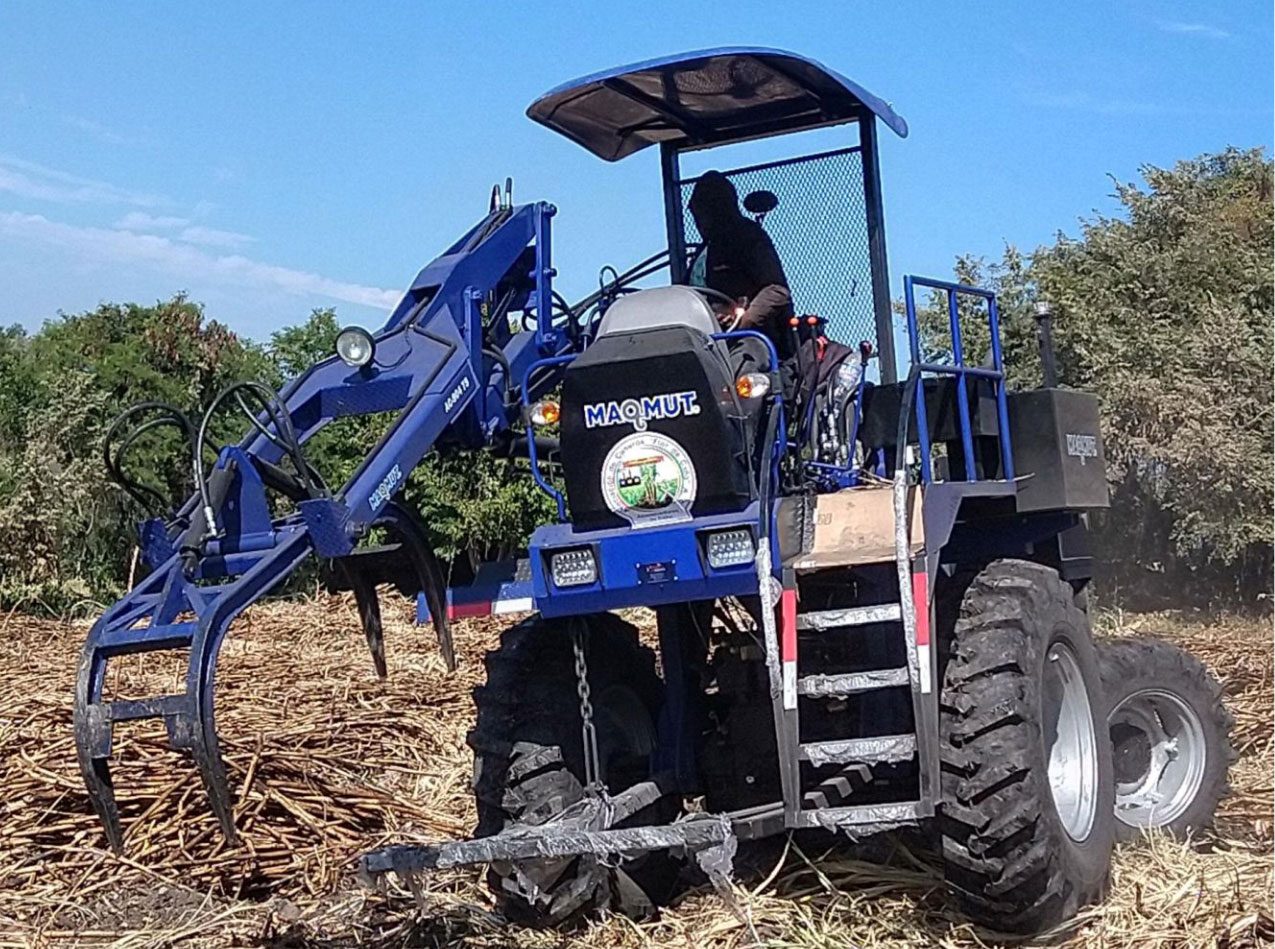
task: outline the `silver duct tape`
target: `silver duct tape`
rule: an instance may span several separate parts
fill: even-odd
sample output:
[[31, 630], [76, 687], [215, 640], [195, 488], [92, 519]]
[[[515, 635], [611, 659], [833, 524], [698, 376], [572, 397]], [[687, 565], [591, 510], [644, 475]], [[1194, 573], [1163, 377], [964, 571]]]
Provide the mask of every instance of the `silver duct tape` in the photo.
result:
[[816, 767], [825, 765], [857, 761], [873, 763], [891, 763], [910, 759], [916, 751], [916, 740], [913, 734], [875, 738], [861, 738], [805, 744], [801, 746], [801, 755]]
[[763, 635], [771, 698], [776, 701], [782, 693], [779, 646], [774, 614], [776, 600], [770, 562], [771, 558], [769, 537], [764, 536], [759, 539], [754, 560], [760, 598], [763, 628]]

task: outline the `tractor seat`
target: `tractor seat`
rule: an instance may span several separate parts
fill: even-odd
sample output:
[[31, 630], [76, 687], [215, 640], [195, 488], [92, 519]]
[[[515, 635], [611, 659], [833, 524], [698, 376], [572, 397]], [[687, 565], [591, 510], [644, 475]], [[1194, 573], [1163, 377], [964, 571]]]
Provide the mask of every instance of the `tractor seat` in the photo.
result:
[[721, 330], [712, 309], [701, 294], [687, 287], [675, 285], [642, 290], [622, 296], [608, 307], [600, 322], [596, 338], [668, 327], [682, 327], [698, 331], [710, 337]]

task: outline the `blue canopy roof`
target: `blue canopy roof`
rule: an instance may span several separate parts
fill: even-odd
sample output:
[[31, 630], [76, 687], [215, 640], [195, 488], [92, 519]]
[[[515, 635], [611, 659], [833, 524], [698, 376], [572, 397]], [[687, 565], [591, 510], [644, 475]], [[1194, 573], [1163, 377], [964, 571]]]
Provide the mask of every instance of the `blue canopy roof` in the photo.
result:
[[873, 113], [900, 136], [907, 136], [907, 123], [886, 102], [817, 61], [785, 51], [761, 47], [723, 47], [680, 54], [604, 71], [561, 85], [537, 99], [527, 110], [528, 117], [566, 136], [602, 158], [613, 162], [656, 143], [671, 143], [682, 148], [702, 147], [854, 121]]

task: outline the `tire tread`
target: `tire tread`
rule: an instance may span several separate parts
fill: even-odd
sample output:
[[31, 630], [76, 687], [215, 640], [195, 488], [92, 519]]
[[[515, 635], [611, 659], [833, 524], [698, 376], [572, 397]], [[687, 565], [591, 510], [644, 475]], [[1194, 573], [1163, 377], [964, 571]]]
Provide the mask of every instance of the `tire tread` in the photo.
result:
[[[1061, 618], [1078, 630], [1087, 631], [1087, 620], [1074, 604], [1071, 589], [1051, 568], [1027, 561], [999, 560], [987, 565], [964, 586], [960, 607], [939, 643], [944, 685], [940, 705], [942, 807], [939, 822], [948, 880], [964, 910], [978, 922], [1004, 932], [1035, 932], [1060, 922], [1102, 893], [1106, 879], [1091, 884], [1073, 879], [1055, 844], [1043, 810], [1053, 805], [1041, 756], [1041, 724], [1033, 708], [1038, 692], [1030, 671], [1040, 667], [1053, 630], [1040, 629], [1050, 618]], [[1106, 815], [1097, 814], [1094, 834], [1106, 834], [1109, 852], [1113, 817], [1109, 803]], [[1095, 709], [1095, 721], [1105, 722], [1105, 707], [1091, 694]]]

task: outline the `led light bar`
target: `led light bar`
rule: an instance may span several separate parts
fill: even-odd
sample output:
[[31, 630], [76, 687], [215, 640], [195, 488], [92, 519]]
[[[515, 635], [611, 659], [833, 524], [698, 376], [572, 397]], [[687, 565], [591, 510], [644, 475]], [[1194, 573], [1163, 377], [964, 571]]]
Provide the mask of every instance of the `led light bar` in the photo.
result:
[[716, 569], [750, 563], [754, 556], [754, 546], [751, 531], [746, 528], [735, 528], [708, 534], [706, 540], [707, 557], [710, 568]]
[[597, 564], [593, 552], [590, 548], [579, 548], [550, 554], [550, 573], [554, 585], [561, 588], [595, 583], [598, 578]]

